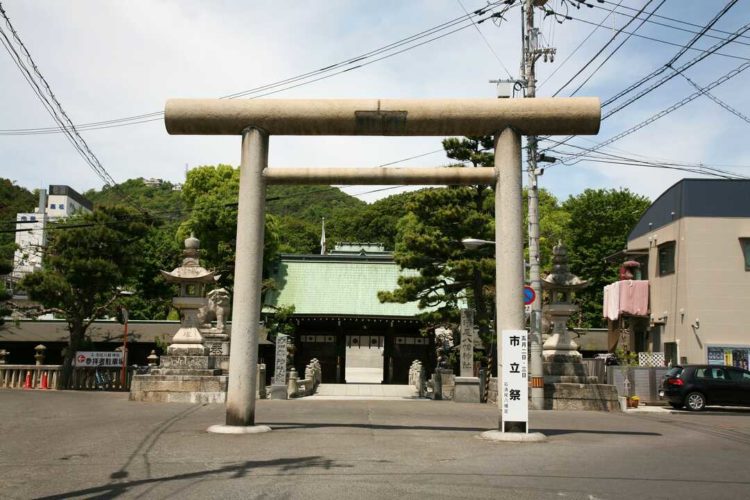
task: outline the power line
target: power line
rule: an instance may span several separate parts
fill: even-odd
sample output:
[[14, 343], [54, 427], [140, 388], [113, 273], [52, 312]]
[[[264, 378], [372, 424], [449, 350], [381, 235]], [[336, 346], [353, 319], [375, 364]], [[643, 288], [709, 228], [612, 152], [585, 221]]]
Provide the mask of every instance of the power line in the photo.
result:
[[[603, 103], [603, 106], [610, 104], [632, 90], [638, 87], [657, 76], [663, 73], [674, 65], [679, 58], [711, 28], [738, 0], [730, 0], [720, 12], [698, 33], [693, 37], [689, 43], [680, 50], [662, 66], [650, 74]], [[717, 51], [738, 37], [743, 33], [750, 29], [750, 24], [746, 24], [731, 35], [715, 44], [702, 54], [685, 64], [679, 69], [682, 71], [691, 67]], [[665, 83], [673, 78], [676, 74], [669, 74], [655, 84], [641, 92], [637, 96], [633, 97], [613, 110], [608, 111], [606, 118], [624, 108]]]
[[[12, 36], [12, 40], [0, 26], [0, 33], [4, 47], [13, 60], [32, 89], [42, 103], [45, 109], [59, 125], [80, 155], [98, 176], [107, 184], [116, 184], [111, 176], [101, 164], [99, 160], [79, 133], [56, 97], [48, 83], [38, 68], [31, 55], [13, 26], [5, 10], [0, 3], [0, 14], [5, 20], [6, 25]], [[13, 44], [14, 40], [23, 54], [19, 54]], [[24, 56], [31, 66], [31, 71], [24, 61]]]
[[[696, 34], [700, 32], [689, 29], [649, 19], [649, 15], [644, 21], [657, 26], [660, 26], [687, 33]], [[723, 37], [716, 35], [710, 34], [710, 32], [715, 31], [725, 34], [732, 34], [721, 30], [710, 29], [703, 36], [707, 38], [722, 39]], [[640, 19], [639, 15], [640, 13], [633, 15], [622, 12], [613, 12], [617, 15], [631, 18]], [[598, 5], [594, 5], [595, 8], [604, 10], [608, 12], [612, 12], [608, 9]], [[736, 43], [742, 45], [750, 45], [749, 43], [736, 40], [732, 43]], [[686, 23], [684, 24], [700, 28], [702, 26], [691, 23]], [[626, 6], [622, 7], [633, 10], [637, 10]], [[660, 17], [662, 16], [655, 15], [652, 17]], [[675, 21], [677, 22], [684, 23], [683, 21]], [[744, 39], [748, 37], [740, 37]]]
[[[698, 24], [662, 15], [657, 14], [653, 16], [653, 17], [670, 21], [698, 28], [702, 28], [703, 26]], [[731, 32], [726, 31], [716, 28], [711, 28], [709, 31], [719, 33], [725, 35], [730, 35]], [[622, 8], [627, 10], [634, 11], [639, 10], [637, 9], [623, 4]], [[613, 1], [606, 0], [602, 0], [602, 4], [603, 3], [614, 5]], [[744, 36], [741, 38], [750, 39], [748, 36]], [[619, 14], [623, 15], [622, 13]]]
[[[711, 93], [706, 91], [702, 94], [710, 99], [720, 106], [733, 114], [748, 123], [750, 123], [750, 117], [748, 117], [737, 110]], [[688, 77], [684, 73], [680, 71], [679, 74], [692, 86], [696, 89], [700, 91], [701, 87]]]
[[[598, 58], [609, 45], [615, 41], [615, 40], [635, 19], [631, 18], [628, 22], [618, 29], [610, 38], [586, 63], [564, 84], [552, 95], [555, 97], [583, 72], [591, 63]], [[648, 0], [648, 2], [643, 6], [639, 12], [643, 12], [652, 2], [654, 0]], [[621, 44], [611, 53], [613, 54], [623, 45]], [[601, 64], [592, 74], [596, 73], [601, 66]], [[574, 95], [580, 87], [570, 95]], [[663, 5], [665, 0], [661, 0]], [[626, 40], [627, 41], [631, 35], [630, 34]], [[604, 62], [605, 62], [610, 58], [606, 58]]]
[[[624, 40], [608, 54], [606, 58], [595, 68], [583, 82], [581, 82], [578, 86], [570, 95], [573, 96], [602, 68], [632, 36], [632, 34], [628, 34]], [[667, 0], [662, 0], [648, 15], [645, 19], [641, 20], [640, 24], [634, 28], [633, 33], [637, 32], [645, 23], [651, 15], [657, 11]], [[650, 3], [644, 5], [643, 9], [645, 9]]]
[[537, 85], [537, 88], [540, 88], [556, 74], [570, 59], [595, 33], [609, 18], [622, 3], [625, 0], [619, 0], [618, 4], [611, 10], [607, 9], [608, 13], [602, 21], [594, 27], [591, 31], [568, 55], [547, 77], [544, 81]]
[[[255, 98], [262, 97], [319, 81], [378, 62], [440, 39], [470, 27], [475, 24], [474, 18], [479, 18], [477, 25], [493, 17], [498, 6], [505, 3], [504, 0], [498, 0], [469, 14], [452, 19], [441, 24], [384, 46], [345, 60], [312, 71], [247, 90], [233, 93], [220, 97], [225, 100], [248, 96]], [[161, 120], [163, 115], [162, 110], [133, 116], [76, 125], [79, 130], [94, 130], [146, 123]], [[58, 133], [62, 132], [56, 127], [44, 127], [40, 128], [12, 129], [0, 130], [0, 135], [28, 135]], [[366, 61], [381, 54], [386, 54], [372, 60]], [[503, 11], [510, 7], [503, 5]], [[394, 50], [406, 46], [400, 50]]]
[[[677, 71], [685, 71], [704, 59], [746, 32], [750, 29], [750, 23], [740, 28], [729, 36], [711, 47], [698, 56], [684, 64], [678, 68], [674, 68], [670, 65], [677, 60], [685, 52], [681, 50], [673, 56], [663, 65], [658, 68], [648, 75], [642, 78], [603, 102], [602, 107], [606, 107], [612, 104], [620, 98], [626, 95], [659, 75], [668, 69], [673, 69]], [[606, 120], [611, 116], [637, 101], [656, 89], [660, 87], [675, 77], [677, 73], [671, 72], [663, 77], [659, 80], [635, 94], [619, 105], [603, 114], [602, 121]], [[576, 136], [569, 136], [556, 144], [564, 144]], [[716, 16], [709, 24], [717, 20]], [[548, 140], [549, 136], [541, 139]]]
[[[639, 130], [644, 127], [663, 117], [713, 89], [738, 75], [750, 67], [750, 61], [744, 63], [698, 91], [686, 97], [674, 104], [632, 127], [590, 148], [586, 148], [585, 152], [593, 152]], [[570, 165], [569, 161], [579, 158], [584, 153], [578, 153], [561, 160], [561, 163]]]
[[[626, 34], [631, 34], [635, 37], [655, 42], [676, 47], [683, 48], [697, 52], [706, 52], [702, 49], [693, 47], [687, 47], [686, 45], [657, 38], [649, 36], [626, 31], [622, 32]], [[731, 54], [721, 52], [717, 52], [718, 55], [728, 58], [743, 60], [748, 60], [748, 58]], [[597, 26], [597, 23], [583, 19], [570, 16], [567, 16], [568, 19], [591, 25]], [[560, 14], [549, 9], [547, 9], [553, 14]]]
[[[485, 36], [479, 28], [477, 24], [469, 17], [476, 30], [488, 48], [494, 56], [502, 68], [507, 74], [510, 79], [513, 79], [513, 77], [509, 71], [503, 63], [499, 56], [494, 49]], [[471, 16], [465, 7], [461, 0], [457, 0], [458, 3], [467, 16]], [[511, 7], [507, 6], [505, 10]]]

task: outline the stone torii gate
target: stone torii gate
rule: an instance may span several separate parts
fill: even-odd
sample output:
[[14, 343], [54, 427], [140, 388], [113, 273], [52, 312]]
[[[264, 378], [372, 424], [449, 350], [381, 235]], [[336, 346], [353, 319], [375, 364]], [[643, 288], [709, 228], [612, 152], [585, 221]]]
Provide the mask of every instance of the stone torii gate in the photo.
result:
[[[592, 135], [598, 132], [602, 114], [598, 98], [538, 98], [534, 99], [411, 99], [404, 100], [374, 99], [263, 100], [174, 99], [166, 101], [165, 122], [168, 133], [175, 135], [242, 135], [242, 141], [233, 302], [232, 343], [230, 354], [225, 426], [213, 426], [217, 432], [253, 433], [271, 430], [267, 426], [255, 425], [255, 396], [264, 231], [265, 190], [267, 184], [376, 184], [463, 185], [487, 184], [495, 187], [495, 214], [501, 214], [496, 223], [496, 290], [497, 332], [524, 329], [523, 287], [524, 283], [522, 226], [521, 135]], [[422, 136], [476, 136], [495, 135], [495, 168], [268, 168], [269, 135]]]

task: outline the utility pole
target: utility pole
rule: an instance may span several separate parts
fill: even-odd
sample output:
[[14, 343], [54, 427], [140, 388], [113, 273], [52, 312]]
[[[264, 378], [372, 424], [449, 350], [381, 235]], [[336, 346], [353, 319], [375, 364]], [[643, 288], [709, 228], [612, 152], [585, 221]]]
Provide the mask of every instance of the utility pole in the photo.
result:
[[[540, 275], [538, 189], [537, 184], [537, 136], [527, 136], [528, 202], [529, 269], [530, 284], [537, 297], [531, 306], [530, 331], [531, 409], [539, 410], [544, 409], [544, 385], [541, 330], [542, 292]], [[535, 63], [541, 57], [552, 62], [555, 54], [555, 48], [540, 48], [538, 29], [534, 25], [534, 7], [543, 6], [547, 0], [525, 0], [523, 20], [523, 40], [521, 70], [526, 89], [525, 98], [534, 98], [536, 88]]]

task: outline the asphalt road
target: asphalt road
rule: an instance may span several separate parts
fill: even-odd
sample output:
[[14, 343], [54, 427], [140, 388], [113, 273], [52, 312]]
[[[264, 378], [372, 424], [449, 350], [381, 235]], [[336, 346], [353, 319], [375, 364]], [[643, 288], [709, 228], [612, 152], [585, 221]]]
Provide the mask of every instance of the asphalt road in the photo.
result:
[[272, 426], [273, 432], [255, 435], [220, 435], [206, 433], [207, 426], [223, 422], [223, 405], [129, 403], [125, 394], [85, 392], [0, 391], [0, 497], [5, 498], [318, 498], [431, 498], [588, 498], [750, 498], [750, 410], [711, 411], [703, 414], [674, 413], [531, 412], [532, 429], [549, 435], [547, 443], [496, 443], [478, 439], [479, 432], [496, 427], [498, 410], [490, 406], [426, 401], [259, 401], [256, 422]]

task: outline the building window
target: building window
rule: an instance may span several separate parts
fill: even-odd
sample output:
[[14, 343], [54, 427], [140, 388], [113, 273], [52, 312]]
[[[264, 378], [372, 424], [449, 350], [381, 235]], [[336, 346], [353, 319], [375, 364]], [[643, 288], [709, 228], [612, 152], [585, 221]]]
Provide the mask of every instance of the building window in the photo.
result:
[[58, 207], [61, 211], [62, 210], [65, 208], [65, 205], [61, 203], [61, 205], [60, 203]]
[[658, 260], [659, 276], [669, 275], [675, 273], [675, 257], [676, 243], [672, 241], [658, 246]]
[[750, 272], [750, 238], [740, 238], [740, 242], [742, 249], [744, 258], [745, 270]]
[[51, 205], [50, 203], [50, 209], [54, 209], [56, 208], [56, 204], [52, 203]]

